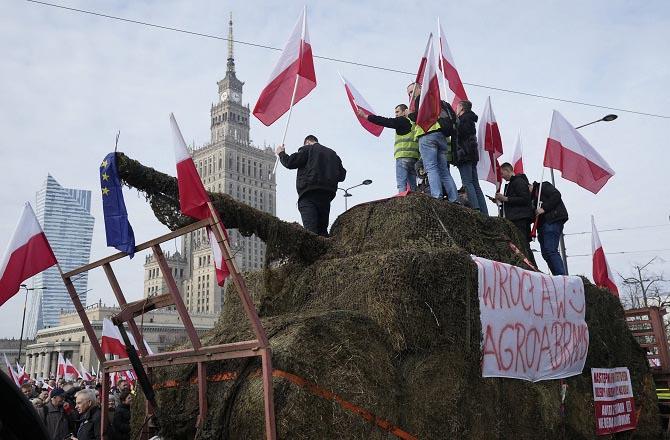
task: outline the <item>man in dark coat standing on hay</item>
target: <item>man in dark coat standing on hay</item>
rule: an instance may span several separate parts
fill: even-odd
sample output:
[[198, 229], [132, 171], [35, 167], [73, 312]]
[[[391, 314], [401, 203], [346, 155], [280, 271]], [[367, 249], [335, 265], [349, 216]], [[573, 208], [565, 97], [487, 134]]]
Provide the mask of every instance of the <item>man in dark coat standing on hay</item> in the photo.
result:
[[304, 145], [297, 152], [290, 155], [286, 154], [284, 145], [277, 146], [276, 151], [283, 166], [289, 169], [297, 169], [296, 186], [299, 198], [298, 205], [304, 228], [316, 234], [323, 236], [328, 236], [327, 228], [329, 221], [330, 204], [336, 193], [338, 183], [344, 181], [346, 172], [339, 157], [336, 152], [318, 143], [318, 139], [312, 135], [308, 135], [304, 141]]
[[[558, 249], [561, 235], [563, 232], [564, 223], [568, 220], [568, 212], [562, 200], [560, 192], [550, 183], [545, 181], [541, 185], [541, 195], [540, 192], [540, 185], [537, 181], [528, 187], [531, 192], [533, 204], [536, 208], [536, 214], [538, 217], [538, 239], [540, 246], [542, 255], [553, 275], [566, 275], [562, 259]], [[541, 206], [538, 205], [538, 194], [540, 194]]]
[[529, 188], [529, 182], [525, 174], [515, 174], [512, 164], [506, 162], [501, 165], [501, 176], [507, 183], [504, 189], [504, 194], [496, 193], [495, 200], [502, 203], [502, 216], [512, 222], [520, 232], [524, 242], [524, 250], [530, 261], [536, 266], [536, 263], [529, 244], [531, 239], [530, 237], [531, 225], [534, 217], [530, 191]]

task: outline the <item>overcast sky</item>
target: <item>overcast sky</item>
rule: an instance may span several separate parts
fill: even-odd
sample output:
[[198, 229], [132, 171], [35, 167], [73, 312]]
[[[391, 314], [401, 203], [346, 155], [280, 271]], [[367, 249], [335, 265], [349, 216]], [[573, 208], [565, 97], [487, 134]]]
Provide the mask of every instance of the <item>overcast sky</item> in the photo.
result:
[[[98, 163], [113, 149], [116, 130], [121, 130], [119, 150], [149, 166], [174, 175], [174, 162], [168, 116], [174, 111], [187, 142], [201, 145], [209, 140], [209, 110], [217, 98], [216, 82], [226, 74], [227, 42], [96, 17], [18, 0], [4, 0], [0, 22], [0, 205], [5, 213], [0, 219], [0, 249], [5, 250], [25, 200], [34, 202], [36, 193], [50, 172], [63, 186], [92, 189], [95, 225], [91, 258], [98, 259], [115, 251], [106, 247], [98, 182]], [[429, 32], [436, 30], [436, 14], [440, 13], [445, 33], [464, 82], [670, 116], [670, 63], [667, 57], [670, 34], [670, 5], [667, 1], [637, 2], [624, 1], [482, 2], [414, 2], [388, 1], [307, 2], [308, 20], [314, 54], [415, 72]], [[651, 269], [670, 272], [670, 204], [667, 197], [668, 137], [670, 120], [535, 98], [465, 84], [477, 114], [489, 95], [503, 138], [506, 159], [510, 158], [518, 130], [522, 132], [527, 173], [531, 180], [538, 180], [553, 108], [560, 111], [574, 126], [594, 120], [608, 113], [618, 113], [617, 121], [584, 127], [583, 133], [617, 173], [597, 196], [558, 176], [557, 183], [570, 214], [565, 233], [590, 231], [590, 214], [595, 215], [598, 229], [660, 225], [656, 228], [600, 233], [613, 272], [627, 273], [633, 263], [660, 257]], [[395, 105], [406, 101], [405, 88], [412, 76], [316, 59], [317, 88], [295, 108], [287, 140], [287, 150], [295, 151], [306, 134], [312, 133], [339, 153], [348, 171], [346, 185], [351, 186], [369, 177], [374, 183], [356, 190], [349, 204], [391, 196], [395, 191], [392, 130], [375, 139], [357, 124], [336, 72], [340, 70], [380, 114], [391, 114]], [[304, 3], [300, 2], [144, 1], [76, 1], [56, 0], [59, 4], [202, 33], [226, 36], [229, 11], [234, 15], [235, 39], [282, 48]], [[252, 108], [274, 65], [280, 52], [236, 44], [235, 58], [238, 77], [245, 82], [243, 98]], [[166, 232], [139, 193], [126, 189], [126, 201], [138, 243]], [[295, 174], [280, 167], [277, 177], [278, 217], [287, 220], [299, 220], [294, 185]], [[114, 265], [127, 298], [140, 299], [142, 292], [144, 253], [131, 261], [125, 260]], [[18, 295], [0, 307], [0, 337], [19, 336], [23, 295]], [[279, 143], [285, 119], [267, 128], [252, 117], [251, 138], [256, 145]], [[89, 274], [89, 302], [114, 303], [113, 296], [100, 270]], [[566, 236], [568, 255], [590, 254], [590, 234]], [[570, 273], [591, 275], [591, 257], [569, 257]], [[340, 196], [333, 203], [331, 221], [345, 209]], [[485, 194], [493, 194], [493, 184], [482, 183]], [[542, 270], [547, 267], [537, 253]]]

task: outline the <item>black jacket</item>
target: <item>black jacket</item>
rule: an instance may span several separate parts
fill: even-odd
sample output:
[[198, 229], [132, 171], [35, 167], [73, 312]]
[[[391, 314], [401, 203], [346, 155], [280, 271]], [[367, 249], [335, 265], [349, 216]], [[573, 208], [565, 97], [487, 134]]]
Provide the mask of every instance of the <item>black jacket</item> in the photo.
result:
[[120, 403], [115, 409], [112, 425], [110, 440], [130, 440], [130, 419], [131, 417], [129, 404]]
[[100, 428], [101, 418], [101, 409], [97, 406], [93, 406], [87, 411], [81, 415], [78, 428], [75, 437], [79, 440], [101, 440], [101, 432]]
[[385, 127], [395, 129], [397, 135], [403, 135], [408, 134], [411, 130], [412, 123], [406, 117], [402, 116], [393, 118], [387, 118], [375, 115], [368, 115], [367, 118], [368, 121], [376, 125]]
[[[542, 208], [544, 209], [545, 213], [539, 217], [538, 227], [540, 227], [546, 223], [551, 223], [560, 222], [565, 223], [568, 219], [568, 212], [562, 200], [560, 192], [550, 183], [546, 181], [542, 183], [542, 189], [540, 197], [542, 202]], [[534, 181], [532, 193], [533, 206], [537, 208], [537, 200], [540, 184]]]
[[338, 183], [344, 181], [347, 171], [343, 168], [341, 160], [336, 152], [322, 145], [316, 143], [311, 145], [305, 145], [299, 149], [296, 153], [289, 155], [283, 152], [278, 155], [282, 165], [289, 169], [297, 169], [296, 186], [297, 191], [300, 199], [305, 193], [314, 190], [323, 190], [335, 194], [337, 190]]
[[503, 202], [502, 208], [504, 217], [512, 221], [524, 219], [530, 219], [534, 218], [533, 209], [531, 202], [531, 195], [528, 186], [529, 182], [525, 174], [519, 174], [511, 177], [510, 181], [506, 184], [504, 193], [508, 200], [507, 202]]
[[477, 163], [479, 158], [478, 151], [478, 147], [476, 133], [476, 124], [478, 117], [475, 113], [470, 110], [465, 112], [457, 118], [455, 142], [452, 136], [452, 148], [455, 143], [456, 147], [453, 158], [456, 165], [460, 165], [466, 163]]

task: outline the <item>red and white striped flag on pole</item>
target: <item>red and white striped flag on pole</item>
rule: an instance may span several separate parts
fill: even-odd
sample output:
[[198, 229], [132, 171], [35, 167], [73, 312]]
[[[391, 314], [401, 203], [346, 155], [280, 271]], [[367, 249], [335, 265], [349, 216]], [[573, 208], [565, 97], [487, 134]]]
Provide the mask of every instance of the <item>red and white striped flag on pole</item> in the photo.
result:
[[[367, 120], [367, 115], [375, 115], [376, 113], [354, 86], [338, 72], [343, 83], [350, 104], [359, 122], [363, 128], [375, 136], [379, 137], [383, 131], [384, 127], [372, 123]], [[359, 108], [365, 115], [365, 117], [361, 117], [358, 113]]]
[[[171, 114], [170, 118], [176, 162], [180, 207], [182, 213], [200, 220], [208, 218], [212, 215], [208, 205], [210, 198], [206, 191], [192, 159], [187, 149], [184, 139], [173, 114]], [[222, 287], [230, 272], [224, 261], [219, 245], [209, 225], [207, 229], [215, 264], [215, 270], [218, 284]], [[225, 227], [219, 218], [224, 234], [227, 234]]]
[[[101, 347], [104, 354], [116, 355], [122, 358], [127, 358], [128, 356], [125, 343], [118, 328], [114, 325], [110, 319], [104, 317], [103, 321], [101, 343]], [[132, 334], [127, 334], [132, 345], [137, 349], [139, 348]], [[153, 352], [145, 339], [144, 344], [148, 354], [153, 354]]]
[[58, 353], [58, 359], [56, 377], [57, 381], [60, 378], [65, 378], [66, 370], [66, 363], [62, 353]]
[[268, 83], [261, 93], [252, 113], [267, 127], [272, 124], [316, 87], [316, 79], [312, 53], [306, 21], [306, 10], [304, 8], [269, 79]]
[[440, 56], [439, 67], [447, 81], [448, 85], [445, 89], [446, 94], [444, 100], [451, 103], [452, 106], [455, 110], [458, 103], [463, 100], [467, 100], [467, 96], [463, 84], [461, 80], [443, 30], [438, 16], [438, 33], [440, 52]]
[[428, 131], [431, 126], [436, 122], [439, 117], [441, 109], [440, 89], [437, 74], [437, 62], [433, 48], [432, 37], [429, 43], [427, 58], [423, 75], [421, 96], [420, 96], [416, 122], [424, 131]]
[[550, 131], [546, 146], [544, 161], [544, 167], [560, 170], [562, 177], [573, 182], [595, 194], [600, 190], [615, 173], [609, 165], [589, 143], [558, 111], [554, 110]]
[[4, 255], [0, 261], [0, 306], [18, 292], [22, 282], [56, 264], [57, 260], [41, 227], [30, 204], [26, 202], [21, 216]]
[[619, 295], [618, 289], [606, 258], [596, 227], [593, 216], [591, 216], [592, 228], [592, 240], [593, 262], [593, 275], [594, 283], [599, 287], [608, 289], [611, 293], [618, 297]]
[[82, 362], [80, 362], [80, 377], [84, 380], [88, 382], [92, 381], [94, 379], [93, 378], [92, 374], [87, 371]]
[[501, 136], [495, 116], [492, 109], [490, 97], [488, 97], [479, 122], [478, 137], [479, 161], [477, 165], [478, 176], [482, 179], [497, 185], [501, 182], [501, 178], [499, 170], [498, 158], [503, 154], [503, 148]]
[[[432, 47], [433, 34], [430, 32], [423, 55], [420, 62], [414, 82], [421, 85], [423, 82], [423, 78], [426, 65], [429, 55], [429, 51]], [[414, 112], [416, 109], [415, 99], [414, 92], [415, 89], [413, 89], [412, 93], [409, 97], [409, 112]]]
[[18, 387], [21, 385], [18, 378], [17, 373], [15, 372], [7, 358], [5, 353], [3, 353], [4, 358], [7, 370], [7, 374], [12, 380], [16, 385]]
[[66, 380], [75, 380], [81, 377], [81, 376], [78, 370], [72, 364], [69, 359], [66, 359], [65, 366], [65, 374], [64, 376]]
[[515, 174], [522, 174], [524, 173], [522, 149], [521, 135], [519, 131], [514, 152], [512, 158], [512, 163], [513, 169]]
[[21, 385], [30, 381], [30, 377], [28, 373], [25, 370], [19, 363], [20, 362], [16, 362], [17, 370], [16, 368], [17, 377], [18, 381]]

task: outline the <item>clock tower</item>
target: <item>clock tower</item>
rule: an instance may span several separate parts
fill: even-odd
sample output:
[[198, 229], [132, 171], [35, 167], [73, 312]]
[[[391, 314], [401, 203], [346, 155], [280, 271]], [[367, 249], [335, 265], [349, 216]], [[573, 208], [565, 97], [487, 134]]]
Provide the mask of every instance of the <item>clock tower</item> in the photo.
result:
[[249, 142], [249, 107], [242, 104], [243, 82], [236, 77], [233, 50], [233, 24], [231, 15], [229, 23], [227, 68], [225, 77], [217, 82], [218, 88], [218, 102], [212, 105], [211, 112], [211, 143], [215, 144], [223, 141], [239, 143], [247, 146]]

